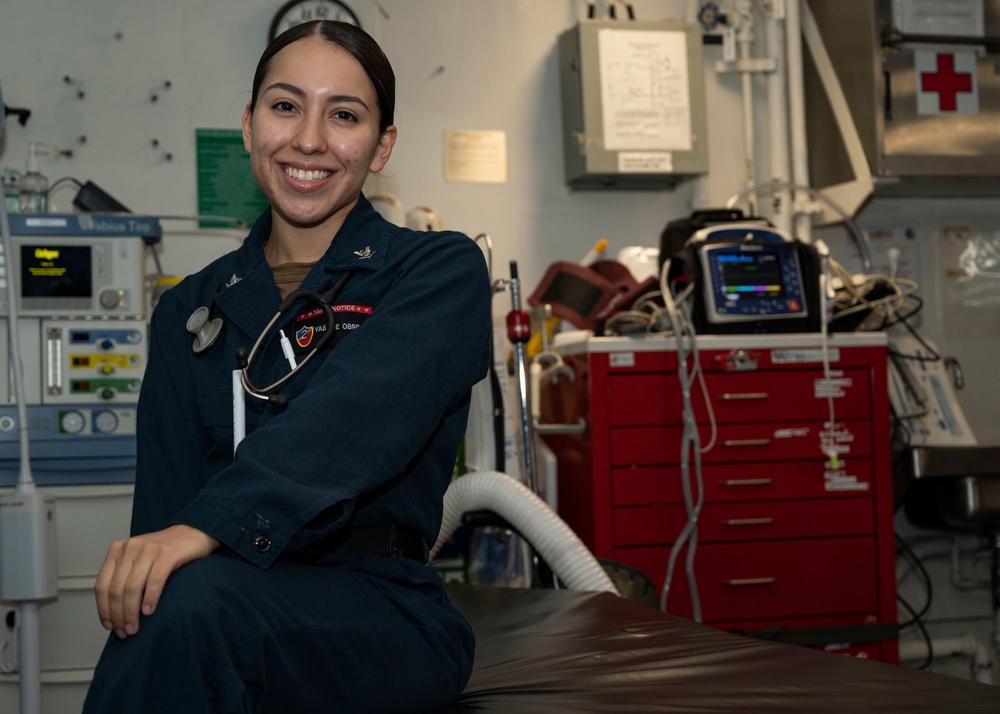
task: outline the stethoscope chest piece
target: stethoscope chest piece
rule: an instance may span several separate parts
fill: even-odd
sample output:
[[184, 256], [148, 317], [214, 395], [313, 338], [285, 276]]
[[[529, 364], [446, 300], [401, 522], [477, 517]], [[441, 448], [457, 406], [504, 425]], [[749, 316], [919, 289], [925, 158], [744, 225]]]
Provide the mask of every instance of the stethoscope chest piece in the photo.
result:
[[210, 311], [206, 305], [195, 310], [188, 319], [186, 325], [187, 331], [196, 337], [191, 347], [196, 354], [202, 353], [214, 344], [221, 332], [224, 324], [221, 318], [209, 319]]

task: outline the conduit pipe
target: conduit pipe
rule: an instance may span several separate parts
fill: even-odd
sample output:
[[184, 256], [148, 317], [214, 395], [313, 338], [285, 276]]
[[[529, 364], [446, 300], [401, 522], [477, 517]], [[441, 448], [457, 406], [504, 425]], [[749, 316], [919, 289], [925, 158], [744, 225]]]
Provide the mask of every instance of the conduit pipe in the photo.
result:
[[[769, 172], [772, 182], [779, 184], [790, 183], [788, 134], [789, 118], [787, 91], [787, 72], [784, 3], [773, 2], [766, 27], [767, 39], [767, 54], [775, 63], [774, 71], [767, 75], [767, 88], [769, 143]], [[782, 189], [775, 192], [772, 203], [771, 220], [779, 230], [792, 234], [792, 225], [790, 191]]]
[[454, 480], [445, 494], [442, 524], [437, 540], [431, 550], [432, 560], [459, 525], [463, 514], [472, 511], [489, 509], [504, 519], [532, 545], [566, 587], [577, 590], [618, 593], [612, 581], [591, 553], [564, 521], [538, 496], [523, 484], [505, 473], [494, 471], [485, 471], [466, 474]]
[[[973, 635], [967, 634], [961, 636], [942, 638], [935, 638], [931, 640], [931, 647], [935, 658], [960, 656], [970, 658], [972, 662], [971, 669], [973, 679], [978, 682], [989, 684], [993, 684], [993, 661], [988, 647]], [[899, 655], [901, 662], [923, 660], [927, 655], [927, 643], [921, 640], [899, 642]]]
[[[802, 40], [802, 3], [807, 0], [788, 0], [786, 7], [786, 54], [787, 64], [789, 120], [792, 173], [792, 183], [806, 186], [810, 184], [807, 148]], [[806, 242], [811, 242], [811, 218], [804, 205], [806, 201], [804, 197], [796, 196], [794, 211], [794, 236]]]
[[739, 52], [739, 66], [740, 70], [744, 140], [744, 185], [749, 189], [757, 184], [755, 157], [755, 134], [753, 110], [753, 80], [750, 66], [754, 39], [753, 28], [753, 11], [750, 0], [737, 0], [735, 8], [737, 19], [736, 40]]

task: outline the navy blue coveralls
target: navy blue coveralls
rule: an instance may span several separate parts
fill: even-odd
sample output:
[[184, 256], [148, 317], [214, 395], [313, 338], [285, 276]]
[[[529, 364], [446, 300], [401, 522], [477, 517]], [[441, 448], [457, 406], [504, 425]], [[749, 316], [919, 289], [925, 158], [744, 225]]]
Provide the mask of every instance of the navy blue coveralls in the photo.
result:
[[[323, 292], [345, 271], [354, 271], [334, 301], [337, 346], [318, 354], [280, 390], [290, 401], [281, 409], [247, 395], [247, 434], [233, 457], [232, 375], [239, 346], [249, 349], [275, 313], [281, 299], [261, 247], [271, 230], [270, 211], [263, 213], [242, 246], [163, 294], [152, 316], [149, 359], [138, 407], [138, 462], [132, 525], [133, 536], [181, 523], [200, 529], [224, 544], [216, 553], [181, 567], [169, 578], [156, 613], [141, 619], [138, 634], [123, 640], [110, 636], [90, 688], [84, 712], [151, 713], [422, 711], [446, 706], [461, 692], [471, 672], [475, 637], [462, 615], [449, 603], [436, 569], [413, 558], [345, 553], [344, 534], [364, 526], [399, 524], [420, 534], [425, 556], [440, 527], [443, 499], [466, 426], [471, 387], [485, 376], [489, 358], [490, 286], [482, 251], [470, 238], [454, 232], [419, 233], [387, 223], [363, 196], [301, 287]], [[218, 343], [197, 355], [184, 325], [193, 311], [211, 300], [213, 315], [226, 323]], [[253, 357], [249, 375], [256, 386], [267, 386], [290, 370], [274, 338]], [[311, 306], [302, 301], [279, 324], [304, 354], [324, 324], [308, 319]]]

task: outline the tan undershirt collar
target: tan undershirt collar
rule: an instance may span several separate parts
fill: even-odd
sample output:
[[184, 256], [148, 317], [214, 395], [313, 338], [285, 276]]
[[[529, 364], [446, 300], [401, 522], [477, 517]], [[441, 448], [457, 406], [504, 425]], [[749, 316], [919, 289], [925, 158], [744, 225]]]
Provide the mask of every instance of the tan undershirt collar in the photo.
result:
[[300, 287], [302, 282], [316, 263], [312, 262], [306, 263], [290, 262], [272, 266], [272, 273], [274, 281], [279, 290], [282, 299]]

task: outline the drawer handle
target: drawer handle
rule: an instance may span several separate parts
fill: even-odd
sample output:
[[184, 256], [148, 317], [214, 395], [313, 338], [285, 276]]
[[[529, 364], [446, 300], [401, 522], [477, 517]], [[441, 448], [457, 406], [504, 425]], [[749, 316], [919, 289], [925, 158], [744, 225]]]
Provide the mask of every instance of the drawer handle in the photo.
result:
[[722, 521], [724, 525], [731, 526], [754, 525], [768, 525], [774, 523], [774, 518], [770, 517], [762, 517], [758, 518], [727, 519]]
[[769, 485], [773, 483], [773, 479], [769, 478], [760, 478], [756, 479], [733, 479], [722, 481], [722, 486], [746, 486], [765, 485]]
[[723, 442], [723, 446], [734, 446], [732, 447], [741, 446], [766, 446], [771, 444], [771, 439], [754, 439], [732, 440], [726, 440]]
[[724, 583], [728, 585], [739, 586], [759, 585], [768, 584], [772, 584], [776, 582], [776, 577], [761, 577], [759, 578], [750, 578], [725, 580]]
[[760, 400], [769, 398], [769, 393], [763, 392], [759, 392], [755, 393], [725, 393], [720, 397], [724, 401], [751, 400]]

